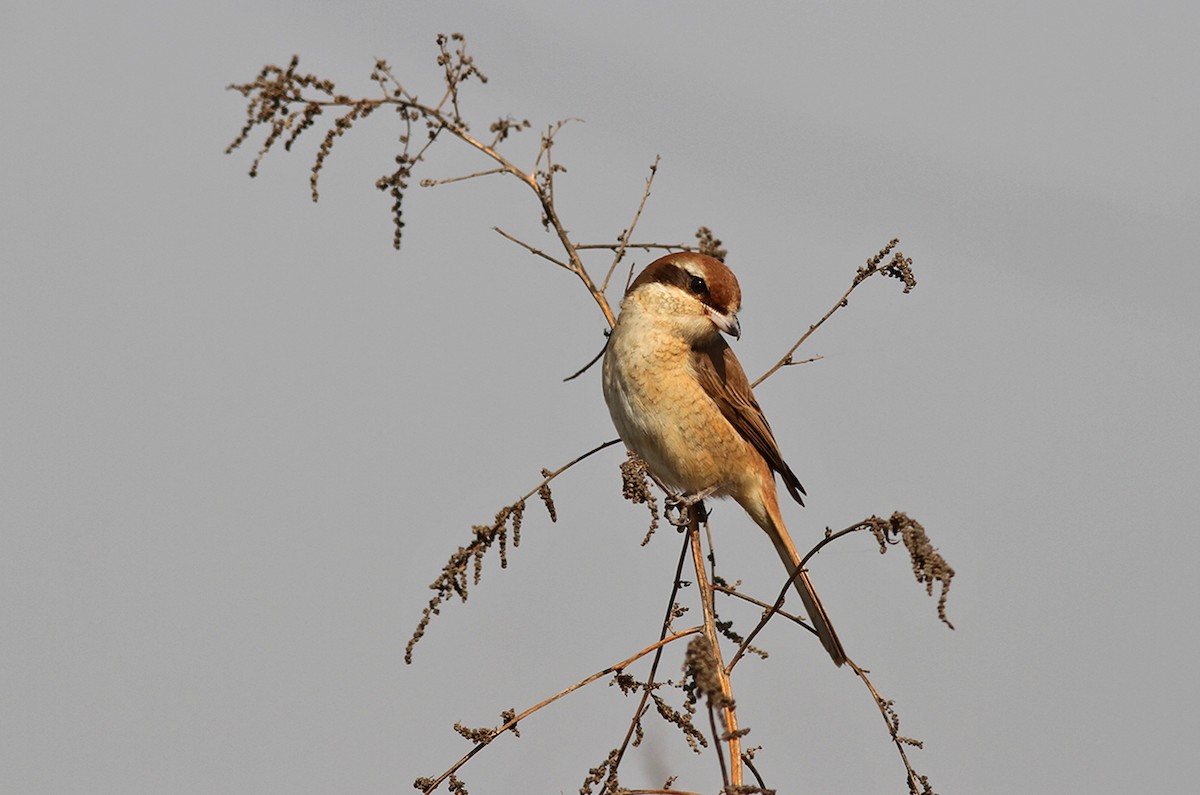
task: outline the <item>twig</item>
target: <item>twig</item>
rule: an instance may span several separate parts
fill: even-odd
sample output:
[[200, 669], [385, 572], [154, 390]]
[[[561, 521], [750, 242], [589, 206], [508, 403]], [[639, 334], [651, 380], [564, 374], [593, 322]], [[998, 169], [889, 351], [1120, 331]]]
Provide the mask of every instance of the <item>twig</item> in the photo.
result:
[[869, 260], [867, 269], [860, 269], [851, 285], [837, 302], [814, 324], [808, 329], [777, 363], [751, 384], [752, 388], [757, 386], [781, 368], [793, 363], [792, 357], [796, 350], [827, 320], [839, 309], [847, 305], [850, 294], [869, 276], [879, 272], [879, 264], [882, 260], [900, 241], [893, 240], [879, 254]]
[[586, 365], [571, 375], [563, 379], [563, 382], [568, 382], [578, 377], [584, 373], [603, 357], [606, 351], [608, 342], [606, 337], [605, 345], [600, 350]]
[[[654, 685], [654, 678], [662, 655], [661, 646], [653, 660], [642, 696], [626, 734], [619, 748], [614, 762], [611, 767], [614, 774], [619, 765], [646, 708]], [[690, 545], [690, 540], [685, 537], [676, 568], [671, 592], [668, 600], [666, 612], [660, 634], [660, 640], [666, 637], [669, 630], [676, 603], [676, 599], [681, 583], [682, 571]]]
[[[781, 613], [781, 609], [792, 586], [794, 579], [800, 575], [809, 559], [828, 544], [835, 540], [851, 533], [870, 528], [870, 522], [861, 522], [836, 533], [829, 533], [805, 555], [793, 574], [788, 579], [781, 590], [774, 604], [768, 608], [756, 626], [740, 645], [725, 672], [727, 676], [736, 663], [743, 655], [754, 639], [774, 615]], [[791, 618], [815, 635], [817, 630], [792, 616]], [[756, 602], [761, 605], [765, 607], [764, 603]]]
[[663, 638], [622, 661], [614, 664], [572, 685], [552, 696], [527, 709], [496, 729], [488, 738], [479, 742], [465, 755], [460, 760], [423, 788], [424, 793], [431, 793], [447, 778], [458, 770], [486, 746], [503, 733], [516, 727], [520, 721], [565, 696], [605, 676], [622, 670], [642, 657], [682, 638], [702, 632], [702, 627], [694, 627]]
[[916, 773], [909, 760], [904, 747], [906, 741], [911, 744], [917, 744], [912, 739], [898, 736], [898, 719], [893, 719], [894, 711], [890, 712], [891, 704], [880, 695], [866, 675], [866, 671], [859, 666], [851, 659], [847, 658], [847, 662], [863, 682], [872, 695], [888, 729], [890, 735], [906, 768], [909, 790], [914, 795], [921, 792], [928, 792], [929, 788], [927, 780]]
[[742, 758], [745, 765], [751, 772], [758, 784], [759, 788], [764, 790], [767, 788], [764, 780], [753, 763], [751, 756], [752, 756], [752, 752], [748, 752], [743, 754]]
[[553, 480], [567, 470], [593, 455], [609, 447], [619, 443], [621, 439], [614, 439], [603, 443], [582, 454], [555, 470], [549, 471], [539, 485], [525, 495], [522, 499], [527, 499], [533, 496], [542, 490]]
[[[697, 252], [701, 249], [697, 246], [686, 244], [639, 243], [630, 242], [625, 245], [626, 248], [639, 249], [646, 251], [655, 250], [678, 251], [688, 251]], [[576, 246], [576, 250], [608, 250], [615, 251], [621, 247], [621, 242], [613, 243], [580, 244]]]
[[713, 737], [714, 749], [717, 756], [721, 773], [724, 789], [728, 790], [730, 783], [729, 772], [727, 768], [722, 748], [721, 735], [717, 730], [715, 712], [710, 701], [707, 706], [711, 732]]
[[[729, 587], [715, 584], [713, 586], [714, 591], [743, 600], [766, 610], [773, 610], [774, 606]], [[774, 610], [776, 615], [805, 627], [805, 628], [815, 632], [815, 630], [807, 624], [805, 620], [782, 609]]]
[[421, 187], [433, 187], [467, 180], [479, 177], [495, 174], [506, 173], [504, 168], [496, 168], [457, 177], [447, 178], [439, 180], [425, 179], [420, 182]]
[[650, 169], [650, 174], [646, 181], [646, 185], [640, 202], [630, 225], [620, 237], [619, 244], [612, 263], [601, 286], [601, 290], [606, 291], [613, 273], [617, 265], [621, 261], [650, 193], [652, 183], [656, 174], [661, 157], [656, 154], [656, 158]]
[[424, 636], [433, 617], [441, 613], [441, 604], [455, 593], [462, 601], [466, 602], [468, 590], [466, 570], [473, 559], [475, 567], [475, 584], [479, 582], [481, 559], [494, 541], [498, 540], [500, 545], [501, 567], [505, 566], [505, 536], [508, 520], [513, 519], [514, 546], [519, 544], [519, 527], [526, 500], [538, 495], [544, 503], [552, 521], [556, 521], [556, 513], [549, 487], [550, 482], [576, 464], [604, 449], [617, 444], [620, 440], [610, 440], [578, 456], [554, 471], [542, 469], [543, 480], [512, 504], [501, 509], [491, 526], [478, 526], [474, 527], [475, 539], [452, 554], [442, 572], [430, 587], [435, 593], [426, 607], [406, 647], [405, 662], [411, 664], [414, 648]]
[[557, 259], [509, 234], [498, 227], [493, 227], [493, 230], [507, 239], [521, 246], [533, 254], [543, 258], [569, 271], [574, 272], [574, 268], [570, 265]]

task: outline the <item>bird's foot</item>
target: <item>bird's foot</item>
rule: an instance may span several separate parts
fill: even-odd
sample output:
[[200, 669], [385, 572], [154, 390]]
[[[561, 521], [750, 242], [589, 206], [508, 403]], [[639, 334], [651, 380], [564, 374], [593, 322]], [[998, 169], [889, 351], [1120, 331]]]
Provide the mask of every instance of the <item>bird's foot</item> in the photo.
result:
[[703, 500], [715, 492], [717, 487], [713, 486], [694, 494], [681, 493], [671, 494], [666, 497], [664, 508], [664, 516], [670, 524], [682, 530], [688, 526], [691, 520], [693, 510], [695, 510], [698, 521], [707, 521], [707, 512], [703, 504]]

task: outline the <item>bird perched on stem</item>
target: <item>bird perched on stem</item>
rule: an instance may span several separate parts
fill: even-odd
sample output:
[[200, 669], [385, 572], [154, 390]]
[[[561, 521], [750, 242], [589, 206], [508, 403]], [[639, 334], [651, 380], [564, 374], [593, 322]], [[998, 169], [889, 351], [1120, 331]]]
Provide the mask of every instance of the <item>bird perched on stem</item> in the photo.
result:
[[603, 366], [603, 391], [613, 422], [627, 447], [646, 462], [649, 470], [670, 487], [679, 489], [690, 504], [708, 496], [732, 497], [769, 536], [792, 579], [820, 641], [837, 666], [846, 662], [845, 653], [806, 571], [797, 572], [801, 560], [780, 514], [774, 475], [777, 471], [790, 495], [803, 506], [803, 486], [783, 459], [767, 421], [753, 395], [747, 376], [721, 333], [740, 337], [741, 289], [732, 271], [717, 259], [693, 252], [676, 252], [652, 262], [629, 286], [608, 343]]

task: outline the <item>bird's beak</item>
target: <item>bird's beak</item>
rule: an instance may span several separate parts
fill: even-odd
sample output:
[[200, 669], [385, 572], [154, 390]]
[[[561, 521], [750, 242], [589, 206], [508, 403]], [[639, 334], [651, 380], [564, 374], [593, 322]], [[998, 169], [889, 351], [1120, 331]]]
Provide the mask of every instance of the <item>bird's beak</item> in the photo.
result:
[[735, 338], [740, 338], [740, 323], [736, 313], [724, 313], [714, 309], [710, 308], [708, 312], [710, 317], [719, 330]]

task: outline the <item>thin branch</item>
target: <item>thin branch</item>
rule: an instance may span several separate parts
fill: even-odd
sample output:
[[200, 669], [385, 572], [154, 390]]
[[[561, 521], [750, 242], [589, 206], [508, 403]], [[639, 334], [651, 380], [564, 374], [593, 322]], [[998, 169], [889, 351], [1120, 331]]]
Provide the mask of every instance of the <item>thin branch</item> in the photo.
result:
[[575, 268], [571, 265], [555, 258], [515, 237], [504, 231], [498, 227], [493, 227], [493, 230], [510, 241], [519, 245], [535, 255], [543, 258], [571, 272], [575, 272]]
[[795, 352], [815, 331], [839, 309], [847, 305], [849, 295], [861, 282], [856, 280], [839, 300], [823, 317], [810, 327], [779, 361], [751, 384], [752, 388], [757, 386], [781, 368], [792, 363], [792, 357]]
[[707, 706], [710, 725], [710, 729], [712, 733], [715, 752], [718, 758], [724, 789], [728, 790], [730, 783], [730, 779], [722, 748], [721, 735], [717, 730], [715, 713], [711, 701]]
[[541, 194], [549, 205], [554, 206], [554, 174], [556, 170], [551, 149], [553, 145], [553, 135], [564, 125], [560, 120], [557, 129], [549, 128], [542, 139], [542, 149], [539, 153], [539, 161], [543, 153], [546, 160], [546, 169], [541, 173], [543, 177]]
[[543, 157], [547, 157], [547, 170], [553, 170], [553, 163], [549, 156], [550, 147], [553, 146], [553, 139], [567, 123], [574, 121], [579, 123], [583, 120], [575, 117], [567, 117], [569, 118], [559, 120], [554, 126], [548, 127], [546, 132], [542, 137], [542, 143], [537, 156], [531, 173], [536, 174], [540, 166]]
[[528, 499], [540, 491], [554, 479], [567, 470], [576, 464], [605, 449], [621, 442], [619, 438], [603, 443], [582, 454], [559, 468], [550, 472], [539, 485], [525, 495], [524, 499]]
[[610, 328], [615, 327], [615, 315], [608, 303], [604, 292], [593, 283], [574, 245], [569, 239], [567, 231], [558, 217], [556, 208], [550, 198], [542, 190], [537, 193], [542, 204], [544, 215], [549, 221], [564, 248], [568, 254], [575, 273], [584, 284], [604, 314]]
[[449, 125], [443, 123], [430, 133], [425, 143], [414, 157], [414, 162], [423, 158], [424, 154], [433, 144], [444, 129], [449, 129]]
[[[792, 586], [794, 579], [800, 575], [809, 559], [832, 541], [854, 532], [870, 528], [870, 522], [861, 522], [836, 533], [827, 532], [826, 536], [807, 553], [782, 588], [774, 604], [769, 607], [753, 630], [740, 645], [726, 670], [726, 675], [730, 674], [734, 665], [739, 661], [754, 639], [774, 615], [782, 613], [781, 609]], [[791, 618], [815, 635], [817, 630], [792, 616]], [[735, 592], [733, 595], [747, 598]], [[765, 607], [765, 603], [754, 602]]]
[[440, 783], [458, 770], [497, 737], [517, 726], [520, 721], [565, 696], [605, 676], [622, 670], [646, 655], [682, 638], [697, 634], [702, 631], [702, 627], [694, 627], [661, 639], [627, 658], [581, 680], [552, 696], [527, 709], [496, 729], [488, 738], [479, 742], [456, 763], [426, 786], [422, 791], [428, 793], [434, 791]]
[[[700, 251], [700, 247], [688, 244], [639, 243], [628, 242], [624, 248], [640, 249], [646, 251], [655, 250], [678, 251], [687, 251], [696, 252]], [[615, 251], [622, 247], [622, 243], [611, 243], [580, 244], [575, 246], [577, 250], [606, 250]]]
[[495, 174], [506, 173], [505, 169], [501, 168], [496, 168], [462, 176], [449, 178], [438, 180], [425, 179], [420, 182], [421, 187], [433, 187], [467, 180], [479, 177]]
[[[653, 660], [643, 693], [633, 718], [612, 765], [610, 777], [614, 775], [632, 738], [645, 710], [654, 686], [654, 680], [662, 654], [660, 647]], [[690, 540], [685, 537], [675, 572], [672, 589], [669, 597], [660, 635], [660, 640], [666, 637], [669, 630], [676, 603], [676, 597], [680, 588], [683, 568], [690, 545]]]
[[912, 744], [916, 742], [908, 738], [900, 737], [898, 733], [898, 720], [890, 702], [884, 699], [874, 687], [866, 675], [866, 671], [859, 666], [851, 659], [847, 658], [847, 662], [863, 682], [872, 695], [888, 729], [890, 735], [906, 768], [908, 785], [910, 793], [931, 792], [926, 778], [917, 774], [910, 762], [904, 747], [905, 743]]
[[646, 181], [646, 185], [640, 202], [630, 225], [620, 237], [619, 244], [612, 263], [601, 286], [601, 290], [606, 291], [613, 272], [624, 255], [630, 239], [635, 229], [650, 193], [652, 184], [661, 158], [656, 154], [656, 159], [650, 167], [650, 174]]
[[717, 592], [740, 599], [765, 610], [774, 610], [774, 613], [784, 619], [789, 620], [815, 633], [814, 629], [802, 618], [794, 615], [783, 609], [774, 609], [774, 606], [727, 586], [714, 584], [713, 589]]
[[760, 789], [766, 790], [766, 785], [762, 777], [752, 761], [752, 751], [743, 754], [743, 762], [750, 771], [756, 780]]
[[473, 528], [474, 538], [468, 545], [459, 547], [450, 557], [442, 572], [430, 587], [436, 592], [422, 612], [422, 616], [406, 646], [405, 663], [411, 664], [414, 648], [423, 638], [434, 616], [440, 615], [442, 602], [456, 594], [464, 603], [468, 597], [467, 567], [473, 562], [475, 570], [474, 583], [479, 583], [482, 558], [495, 541], [499, 541], [501, 568], [506, 566], [505, 554], [508, 522], [513, 521], [513, 546], [519, 545], [520, 519], [525, 508], [525, 501], [536, 495], [541, 498], [552, 521], [556, 521], [556, 511], [549, 487], [550, 482], [576, 464], [604, 449], [619, 443], [619, 439], [605, 442], [586, 452], [553, 471], [542, 469], [543, 478], [540, 483], [517, 500], [499, 511], [492, 525], [478, 525]]
[[605, 345], [600, 350], [585, 366], [571, 375], [563, 379], [564, 382], [568, 382], [578, 377], [584, 373], [603, 357], [607, 349], [608, 342], [606, 337]]
[[856, 274], [855, 279], [839, 300], [814, 324], [808, 329], [777, 363], [751, 384], [752, 388], [757, 386], [783, 367], [793, 363], [792, 357], [796, 350], [825, 322], [839, 309], [847, 305], [850, 294], [868, 277], [880, 271], [879, 264], [882, 260], [900, 241], [892, 240], [879, 254], [869, 260], [865, 269], [860, 269]]

